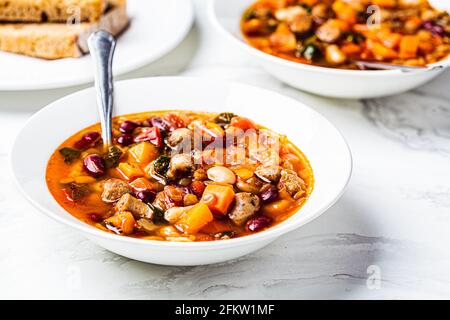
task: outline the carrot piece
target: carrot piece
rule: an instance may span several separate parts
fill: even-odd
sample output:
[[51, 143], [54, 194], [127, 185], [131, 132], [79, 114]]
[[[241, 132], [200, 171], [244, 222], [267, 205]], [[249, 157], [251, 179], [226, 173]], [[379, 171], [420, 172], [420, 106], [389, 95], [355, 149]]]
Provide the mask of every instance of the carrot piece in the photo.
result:
[[136, 162], [140, 163], [138, 164], [146, 165], [157, 158], [159, 154], [158, 150], [154, 145], [149, 142], [142, 142], [132, 147], [128, 150], [128, 152]]
[[309, 7], [311, 7], [315, 5], [320, 1], [318, 0], [301, 0], [300, 2], [308, 6]]
[[443, 38], [438, 35], [433, 35], [432, 40], [432, 42], [434, 46], [438, 46], [443, 44]]
[[233, 229], [232, 228], [228, 222], [222, 221], [214, 219], [214, 220], [210, 222], [201, 229], [201, 232], [209, 234], [214, 234], [222, 232], [230, 231]]
[[370, 38], [367, 42], [368, 46], [377, 60], [394, 59], [398, 57], [398, 55], [396, 51], [386, 47], [381, 44], [377, 42], [371, 41]]
[[419, 46], [419, 50], [425, 54], [433, 52], [435, 48], [433, 44], [429, 42], [420, 42]]
[[270, 203], [263, 206], [262, 208], [262, 212], [266, 215], [274, 219], [276, 219], [278, 215], [279, 216], [287, 213], [292, 204], [292, 201], [282, 199]]
[[154, 189], [155, 185], [147, 179], [143, 177], [136, 179], [133, 182], [129, 183], [129, 185], [133, 190], [137, 192], [141, 191], [150, 190]]
[[250, 120], [246, 118], [237, 116], [231, 119], [230, 126], [231, 126], [243, 129], [243, 130], [254, 129], [256, 128], [256, 125]]
[[340, 48], [343, 53], [350, 56], [359, 54], [362, 50], [363, 49], [359, 46], [353, 43], [349, 43], [344, 45]]
[[351, 30], [350, 25], [347, 21], [336, 19], [330, 19], [326, 22], [331, 26], [337, 28], [342, 32], [346, 32], [350, 30]]
[[405, 36], [404, 35], [400, 43], [400, 58], [405, 59], [414, 58], [417, 56], [417, 52], [419, 48], [419, 40], [417, 36], [409, 35]]
[[386, 47], [392, 49], [397, 48], [400, 43], [402, 38], [402, 34], [394, 33], [389, 30], [384, 29], [379, 31], [376, 35], [378, 40]]
[[360, 59], [367, 60], [371, 60], [373, 57], [372, 51], [370, 50], [366, 47], [362, 52], [360, 56], [362, 58]]
[[193, 126], [195, 131], [201, 134], [202, 136], [215, 139], [224, 136], [224, 131], [218, 124], [211, 122], [194, 121], [193, 120], [192, 125]]
[[354, 24], [353, 27], [353, 31], [365, 34], [365, 33], [369, 32], [369, 28], [367, 24]]
[[421, 26], [423, 22], [421, 18], [417, 16], [413, 16], [406, 21], [404, 23], [404, 29], [407, 33], [411, 34], [416, 32]]
[[133, 233], [135, 226], [136, 222], [132, 213], [128, 211], [123, 211], [125, 212], [119, 212], [117, 213], [113, 216], [105, 220], [106, 223], [110, 223], [111, 224], [115, 227], [119, 229], [126, 235]]
[[178, 229], [188, 234], [193, 234], [197, 233], [205, 226], [212, 221], [214, 218], [208, 206], [204, 203], [198, 203], [190, 209], [184, 213], [175, 225]]
[[202, 197], [201, 202], [206, 203], [209, 208], [214, 214], [221, 215], [226, 215], [230, 206], [233, 203], [235, 194], [231, 186], [225, 185], [209, 184], [205, 189]]
[[372, 0], [372, 4], [375, 5], [377, 5], [384, 8], [395, 8], [395, 7], [397, 4], [397, 0]]
[[117, 170], [123, 178], [124, 178], [129, 181], [133, 180], [140, 177], [144, 177], [146, 175], [145, 174], [142, 170], [142, 169], [137, 166], [127, 163], [123, 162], [118, 165]]
[[340, 20], [345, 21], [351, 24], [355, 24], [357, 21], [357, 15], [355, 10], [349, 5], [341, 1], [335, 1], [332, 6], [333, 11], [334, 11], [339, 19]]

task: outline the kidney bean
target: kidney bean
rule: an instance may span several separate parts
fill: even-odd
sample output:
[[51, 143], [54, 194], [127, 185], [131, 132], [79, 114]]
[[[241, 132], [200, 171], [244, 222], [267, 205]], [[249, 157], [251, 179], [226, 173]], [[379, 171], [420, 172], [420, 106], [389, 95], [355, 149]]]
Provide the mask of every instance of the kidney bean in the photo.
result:
[[149, 121], [152, 127], [155, 127], [161, 130], [162, 131], [169, 131], [170, 129], [170, 123], [169, 123], [163, 119], [158, 117], [153, 118], [149, 119]]
[[88, 218], [93, 222], [98, 223], [103, 221], [103, 219], [101, 215], [94, 213], [90, 213], [92, 214], [88, 214]]
[[119, 129], [122, 133], [126, 133], [131, 134], [136, 128], [140, 126], [140, 123], [135, 122], [133, 121], [129, 121], [127, 120], [122, 123]]
[[263, 203], [269, 203], [273, 201], [277, 198], [278, 194], [278, 189], [274, 186], [270, 185], [269, 187], [263, 187], [261, 194], [260, 192], [260, 197]]
[[117, 141], [120, 145], [125, 146], [131, 145], [134, 141], [133, 136], [130, 134], [123, 134], [117, 138]]
[[160, 130], [156, 127], [152, 127], [150, 128], [143, 128], [141, 133], [139, 134], [134, 138], [134, 142], [139, 142], [148, 141], [154, 145], [159, 148], [163, 146], [163, 141], [162, 136]]
[[438, 25], [435, 25], [431, 31], [433, 34], [443, 37], [445, 37], [445, 30], [442, 26]]
[[185, 190], [187, 190], [184, 188], [171, 185], [164, 187], [164, 192], [166, 196], [170, 198], [173, 203], [177, 206], [181, 206], [183, 202], [184, 195], [186, 194]]
[[100, 133], [96, 132], [89, 132], [85, 134], [84, 134], [82, 138], [77, 142], [75, 144], [75, 148], [82, 150], [87, 149], [90, 147], [94, 146], [100, 139]]
[[176, 114], [168, 113], [164, 118], [164, 120], [170, 124], [170, 127], [171, 131], [172, 131], [178, 128], [182, 128], [186, 126], [184, 121], [177, 115]]
[[422, 22], [424, 23], [422, 24], [425, 29], [429, 31], [435, 35], [438, 35], [442, 37], [445, 36], [445, 31], [443, 27], [439, 25], [438, 26], [435, 22], [431, 21], [427, 20], [429, 21]]
[[258, 216], [253, 218], [249, 219], [246, 225], [246, 229], [249, 231], [256, 232], [260, 231], [270, 226], [272, 219], [268, 217], [264, 216]]
[[190, 187], [190, 188], [195, 195], [200, 198], [201, 198], [206, 187], [204, 183], [201, 181], [193, 181]]
[[84, 164], [84, 168], [88, 173], [90, 175], [97, 178], [105, 174], [105, 164], [103, 159], [100, 155], [96, 154], [91, 154], [85, 158], [83, 164]]
[[155, 192], [151, 190], [143, 190], [145, 191], [140, 191], [135, 194], [136, 198], [144, 202], [145, 203], [149, 203], [153, 202], [156, 197], [156, 192]]

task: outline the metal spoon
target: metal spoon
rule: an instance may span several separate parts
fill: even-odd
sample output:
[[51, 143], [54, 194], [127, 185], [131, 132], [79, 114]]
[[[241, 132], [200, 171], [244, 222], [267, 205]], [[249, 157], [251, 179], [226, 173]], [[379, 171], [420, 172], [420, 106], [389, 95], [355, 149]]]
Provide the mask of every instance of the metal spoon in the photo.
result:
[[356, 64], [359, 68], [364, 69], [366, 68], [382, 70], [399, 70], [403, 72], [408, 72], [427, 71], [438, 70], [443, 69], [443, 66], [437, 65], [439, 66], [424, 66], [426, 67], [418, 66], [408, 66], [393, 64], [377, 62], [359, 61], [355, 61]]
[[102, 136], [105, 149], [112, 146], [112, 115], [114, 99], [113, 94], [113, 83], [112, 66], [114, 53], [116, 45], [116, 40], [111, 34], [105, 31], [97, 31], [90, 36], [88, 40], [88, 45], [96, 71], [95, 72], [95, 84], [97, 96], [97, 102], [102, 130]]

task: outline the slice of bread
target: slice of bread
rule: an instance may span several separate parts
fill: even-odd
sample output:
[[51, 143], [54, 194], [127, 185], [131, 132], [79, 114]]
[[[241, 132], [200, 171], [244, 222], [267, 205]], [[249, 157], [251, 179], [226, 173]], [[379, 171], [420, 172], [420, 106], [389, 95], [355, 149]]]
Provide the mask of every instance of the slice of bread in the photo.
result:
[[[0, 0], [0, 21], [7, 22], [63, 22], [72, 21], [87, 22], [85, 21], [93, 22], [98, 21], [106, 9], [108, 4], [108, 0]], [[115, 2], [119, 0], [111, 0]]]
[[79, 57], [88, 52], [87, 39], [91, 33], [101, 29], [116, 35], [120, 34], [129, 25], [129, 20], [126, 10], [126, 6], [111, 7], [97, 22], [91, 23], [70, 24], [46, 23], [37, 24], [33, 23], [22, 23], [0, 24], [0, 50], [20, 54], [46, 59], [75, 58]]

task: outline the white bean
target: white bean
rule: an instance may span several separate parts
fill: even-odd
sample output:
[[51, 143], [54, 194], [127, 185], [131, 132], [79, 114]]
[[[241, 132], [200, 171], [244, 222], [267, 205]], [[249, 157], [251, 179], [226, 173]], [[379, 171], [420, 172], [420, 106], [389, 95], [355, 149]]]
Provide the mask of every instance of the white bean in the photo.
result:
[[341, 64], [345, 62], [347, 58], [345, 54], [340, 49], [337, 45], [329, 45], [326, 49], [326, 59], [328, 63], [332, 64], [337, 65]]
[[185, 212], [191, 208], [192, 207], [173, 207], [169, 209], [164, 213], [164, 218], [170, 223], [176, 223], [179, 219]]
[[236, 177], [234, 173], [229, 169], [225, 167], [220, 166], [216, 166], [211, 168], [207, 171], [207, 175], [210, 180], [220, 183], [233, 184], [236, 182]]

